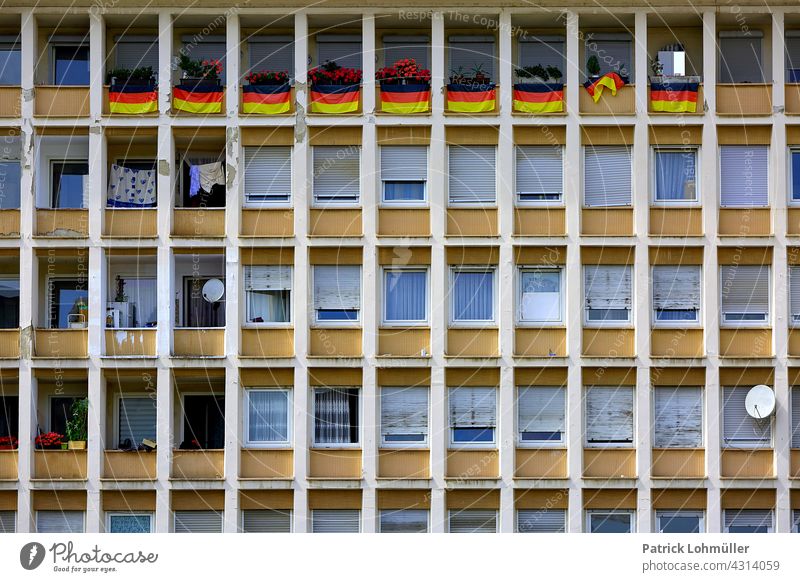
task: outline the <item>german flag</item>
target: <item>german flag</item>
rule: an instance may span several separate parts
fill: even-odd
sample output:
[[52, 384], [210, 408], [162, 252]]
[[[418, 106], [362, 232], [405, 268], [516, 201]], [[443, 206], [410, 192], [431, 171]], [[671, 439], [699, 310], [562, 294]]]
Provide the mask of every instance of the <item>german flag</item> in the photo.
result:
[[616, 95], [618, 89], [626, 84], [616, 72], [612, 72], [604, 75], [598, 79], [593, 81], [588, 81], [583, 84], [595, 103], [598, 102], [605, 87], [610, 88], [613, 97]]
[[337, 114], [341, 114], [357, 112], [359, 107], [360, 85], [313, 85], [310, 92], [311, 98], [311, 113]]
[[537, 114], [563, 112], [564, 108], [563, 83], [553, 83], [551, 84], [515, 84], [513, 92], [513, 111]]
[[496, 106], [496, 86], [492, 84], [466, 85], [464, 84], [448, 84], [446, 92], [447, 108], [451, 112], [471, 113], [490, 112], [495, 110]]
[[670, 81], [662, 83], [651, 83], [650, 92], [651, 109], [655, 112], [669, 112], [674, 113], [687, 112], [692, 113], [696, 112], [699, 87], [699, 82], [692, 82]]
[[242, 112], [245, 114], [261, 114], [268, 115], [281, 114], [289, 112], [291, 108], [291, 86], [287, 83], [279, 85], [248, 85], [243, 87], [242, 106]]
[[223, 93], [221, 87], [214, 85], [205, 86], [201, 85], [176, 85], [173, 90], [173, 108], [177, 110], [182, 111], [199, 114], [208, 114], [221, 113]]
[[109, 109], [111, 113], [133, 115], [158, 112], [158, 93], [155, 85], [131, 85], [123, 84], [121, 85], [112, 85], [109, 90]]
[[388, 84], [381, 84], [381, 111], [387, 113], [405, 114], [418, 113], [424, 113], [430, 111], [430, 99], [431, 93], [429, 84], [423, 84], [398, 85]]

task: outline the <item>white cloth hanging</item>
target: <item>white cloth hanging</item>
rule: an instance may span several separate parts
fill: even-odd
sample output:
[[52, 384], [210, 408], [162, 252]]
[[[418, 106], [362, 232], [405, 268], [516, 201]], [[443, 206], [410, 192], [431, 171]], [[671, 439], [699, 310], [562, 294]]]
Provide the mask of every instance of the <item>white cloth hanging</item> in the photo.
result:
[[[194, 196], [199, 192], [195, 188], [199, 185], [199, 188], [206, 192], [210, 193], [214, 185], [218, 185], [225, 186], [225, 174], [223, 166], [221, 162], [214, 162], [190, 167], [190, 196]], [[199, 179], [199, 183], [194, 179], [194, 174], [195, 170]]]
[[109, 207], [151, 207], [157, 205], [155, 172], [151, 170], [136, 170], [112, 164], [109, 178], [107, 199]]

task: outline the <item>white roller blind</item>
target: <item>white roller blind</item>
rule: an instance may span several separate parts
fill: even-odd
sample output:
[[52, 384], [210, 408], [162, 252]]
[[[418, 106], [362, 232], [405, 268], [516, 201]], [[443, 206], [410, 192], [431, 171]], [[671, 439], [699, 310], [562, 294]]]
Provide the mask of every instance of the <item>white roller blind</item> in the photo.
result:
[[16, 530], [16, 512], [4, 510], [5, 511], [0, 511], [0, 533], [14, 533]]
[[631, 309], [632, 284], [632, 268], [624, 265], [585, 265], [584, 270], [585, 309]]
[[566, 533], [566, 511], [562, 509], [522, 509], [517, 511], [517, 531], [520, 533]]
[[385, 181], [427, 181], [428, 150], [427, 146], [381, 146], [380, 150], [381, 156], [381, 179]]
[[312, 533], [358, 533], [360, 530], [360, 511], [347, 509], [312, 510]]
[[791, 405], [792, 409], [791, 416], [791, 447], [795, 449], [800, 449], [800, 388], [794, 388], [791, 392]]
[[746, 35], [736, 36], [732, 35], [726, 36], [720, 35], [719, 42], [719, 83], [764, 83], [764, 77], [762, 63], [762, 41], [761, 34], [756, 34], [757, 31], [752, 31]]
[[246, 291], [260, 290], [258, 291], [289, 290], [292, 288], [292, 271], [290, 266], [244, 266], [244, 286]]
[[739, 313], [748, 314], [766, 314], [764, 319], [768, 318], [769, 310], [769, 282], [770, 270], [769, 266], [739, 265], [726, 265], [721, 267], [721, 305], [723, 314]]
[[520, 39], [519, 44], [519, 66], [523, 67], [540, 65], [544, 67], [553, 66], [557, 67], [564, 75], [566, 74], [565, 61], [565, 40], [562, 37], [550, 39], [540, 38]]
[[516, 191], [520, 200], [539, 199], [548, 196], [556, 195], [560, 199], [563, 192], [563, 159], [561, 147], [538, 146], [516, 146]]
[[174, 529], [175, 533], [222, 533], [222, 512], [214, 510], [192, 510], [188, 511], [174, 511]]
[[428, 517], [429, 511], [424, 509], [385, 509], [380, 511], [380, 533], [423, 533], [428, 531]]
[[330, 201], [351, 202], [359, 200], [360, 188], [360, 147], [352, 146], [347, 147], [333, 146], [314, 146], [313, 151], [313, 193], [316, 201]]
[[248, 41], [250, 73], [263, 70], [280, 71], [286, 71], [290, 78], [294, 78], [294, 40], [292, 36], [253, 36]]
[[702, 389], [698, 387], [659, 387], [654, 390], [654, 401], [655, 417], [654, 446], [658, 448], [699, 448], [703, 446], [703, 396]]
[[773, 514], [772, 510], [766, 509], [726, 509], [724, 512], [725, 527], [744, 527], [755, 528], [760, 527], [773, 528]]
[[633, 387], [593, 386], [586, 389], [586, 437], [588, 445], [617, 444], [621, 445], [633, 443], [634, 417], [633, 409], [634, 391]]
[[789, 267], [789, 288], [790, 314], [790, 323], [800, 323], [800, 267]]
[[360, 309], [360, 286], [361, 270], [359, 266], [348, 265], [344, 266], [314, 266], [314, 308], [326, 310], [341, 310]]
[[450, 203], [493, 203], [496, 199], [496, 147], [487, 145], [471, 146], [450, 145], [448, 149], [449, 155], [449, 197]]
[[600, 66], [600, 75], [614, 71], [623, 76], [628, 76], [628, 83], [634, 83], [633, 44], [629, 34], [618, 35], [608, 35], [604, 38], [602, 34], [595, 34], [585, 45], [585, 58], [586, 62], [592, 56], [597, 56]]
[[496, 388], [463, 387], [449, 388], [449, 402], [451, 427], [496, 427]]
[[245, 195], [248, 202], [281, 202], [290, 200], [292, 185], [291, 147], [274, 146], [266, 147], [244, 147], [244, 153], [245, 163], [244, 178]]
[[584, 146], [584, 205], [588, 207], [603, 207], [626, 206], [631, 205], [632, 195], [631, 181], [632, 177], [632, 167], [631, 148], [627, 146], [618, 146], [603, 145], [599, 146]]
[[360, 35], [344, 35], [320, 34], [316, 37], [317, 43], [318, 65], [322, 65], [327, 61], [332, 61], [343, 67], [361, 69], [362, 67], [362, 40]]
[[115, 38], [116, 67], [131, 69], [148, 67], [152, 67], [154, 74], [157, 75], [159, 70], [158, 53], [158, 39], [155, 35], [151, 36], [147, 35], [120, 35]]
[[720, 202], [723, 207], [763, 207], [769, 205], [769, 147], [765, 145], [742, 146], [738, 145], [722, 145], [720, 149]]
[[84, 511], [41, 510], [36, 513], [36, 533], [83, 533], [84, 529]]
[[156, 401], [152, 398], [146, 397], [124, 397], [119, 399], [119, 444], [122, 444], [125, 440], [130, 439], [134, 447], [140, 445], [143, 439], [156, 440]]
[[256, 510], [242, 510], [242, 531], [246, 533], [287, 533], [291, 532], [291, 512], [266, 509], [260, 509]]
[[566, 399], [565, 390], [560, 387], [521, 387], [518, 391], [518, 432], [565, 432], [565, 409]]
[[383, 35], [384, 66], [390, 66], [399, 60], [406, 59], [414, 59], [421, 68], [430, 69], [430, 37], [423, 35]]
[[462, 509], [460, 510], [449, 510], [449, 533], [497, 533], [497, 514], [496, 510], [490, 509]]
[[748, 414], [745, 405], [746, 396], [751, 386], [731, 387], [723, 389], [723, 446], [731, 448], [762, 448], [769, 447], [771, 443], [771, 420], [769, 419], [760, 424]]
[[428, 388], [420, 387], [382, 387], [381, 392], [381, 434], [427, 434], [428, 426]]
[[662, 265], [654, 267], [652, 272], [653, 282], [653, 309], [691, 310], [700, 308], [701, 295], [700, 274], [700, 267], [695, 266]]

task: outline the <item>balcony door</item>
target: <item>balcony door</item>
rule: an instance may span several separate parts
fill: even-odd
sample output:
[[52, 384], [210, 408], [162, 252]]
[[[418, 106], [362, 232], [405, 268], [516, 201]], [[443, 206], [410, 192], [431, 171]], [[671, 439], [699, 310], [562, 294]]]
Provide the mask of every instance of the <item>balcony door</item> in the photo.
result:
[[194, 328], [225, 327], [225, 300], [224, 296], [220, 301], [212, 303], [205, 300], [202, 293], [203, 287], [212, 277], [186, 277], [184, 281], [184, 302], [185, 308], [184, 327]]

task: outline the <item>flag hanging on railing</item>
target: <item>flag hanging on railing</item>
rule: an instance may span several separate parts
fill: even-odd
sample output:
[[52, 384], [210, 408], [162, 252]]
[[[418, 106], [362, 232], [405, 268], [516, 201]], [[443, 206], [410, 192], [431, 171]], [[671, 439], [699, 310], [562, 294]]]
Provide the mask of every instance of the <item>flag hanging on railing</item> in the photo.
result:
[[112, 113], [133, 115], [151, 113], [158, 111], [158, 92], [155, 85], [133, 85], [123, 84], [121, 85], [112, 85], [109, 89], [109, 111]]
[[605, 87], [610, 89], [612, 96], [615, 96], [618, 90], [626, 84], [616, 72], [610, 72], [593, 81], [591, 80], [584, 83], [584, 86], [596, 104], [600, 98]]
[[429, 84], [414, 84], [404, 85], [386, 84], [382, 83], [380, 91], [381, 111], [387, 113], [405, 114], [416, 113], [424, 113], [430, 111], [430, 101], [431, 93]]
[[221, 86], [215, 85], [176, 85], [173, 89], [173, 108], [180, 111], [199, 114], [208, 114], [221, 113], [222, 109], [223, 92]]
[[526, 83], [522, 84], [515, 84], [513, 92], [513, 111], [537, 114], [550, 113], [558, 113], [564, 111], [564, 104], [563, 83]]
[[353, 113], [358, 111], [360, 92], [360, 85], [312, 85], [310, 93], [311, 100], [310, 105], [312, 113], [337, 114]]
[[447, 109], [452, 112], [469, 113], [473, 113], [490, 112], [496, 110], [496, 86], [493, 84], [477, 84], [473, 85], [463, 84], [448, 84], [446, 92]]
[[243, 87], [242, 106], [242, 112], [245, 114], [259, 114], [270, 115], [288, 113], [291, 109], [291, 87], [288, 83], [280, 85], [247, 85]]
[[669, 80], [661, 83], [651, 83], [650, 88], [650, 94], [651, 110], [654, 112], [663, 112], [678, 113], [685, 112], [692, 113], [696, 112], [699, 88], [699, 82], [689, 82]]

